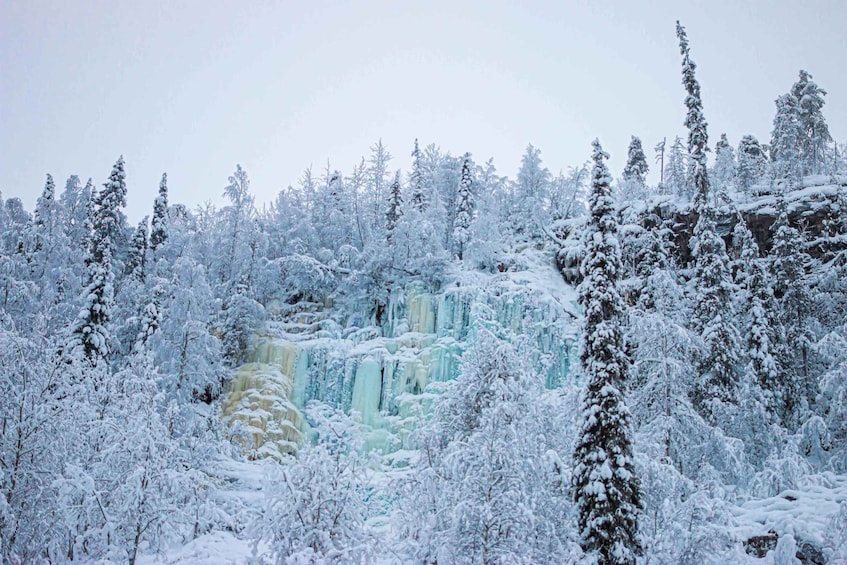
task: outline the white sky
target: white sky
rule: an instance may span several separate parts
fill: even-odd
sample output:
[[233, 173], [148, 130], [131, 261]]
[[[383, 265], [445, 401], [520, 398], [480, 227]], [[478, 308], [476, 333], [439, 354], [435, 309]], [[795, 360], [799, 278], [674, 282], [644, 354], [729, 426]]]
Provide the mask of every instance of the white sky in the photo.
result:
[[501, 174], [514, 176], [527, 143], [540, 147], [545, 164], [555, 172], [588, 159], [594, 136], [610, 151], [613, 175], [621, 172], [630, 135], [640, 135], [648, 152], [664, 136], [684, 135], [683, 93], [674, 23], [679, 18], [687, 28], [702, 90], [711, 146], [726, 131], [733, 146], [746, 132], [768, 141], [776, 96], [788, 90], [803, 67], [829, 92], [824, 111], [835, 139], [847, 142], [847, 0], [787, 1], [654, 1], [650, 3], [559, 0], [547, 2], [387, 1], [383, 2], [104, 0], [0, 0], [0, 189], [4, 198], [19, 196], [30, 210], [50, 171], [61, 191], [70, 173], [102, 183], [121, 152], [127, 160], [129, 217], [134, 221], [149, 213], [162, 171], [168, 171], [171, 200], [192, 206], [208, 200], [217, 203], [237, 162], [247, 169], [258, 204], [270, 202], [282, 187], [295, 183], [307, 165], [320, 172], [328, 161], [346, 174], [380, 137], [394, 156], [391, 167], [407, 169], [414, 137], [457, 154], [470, 150], [479, 163], [493, 156]]

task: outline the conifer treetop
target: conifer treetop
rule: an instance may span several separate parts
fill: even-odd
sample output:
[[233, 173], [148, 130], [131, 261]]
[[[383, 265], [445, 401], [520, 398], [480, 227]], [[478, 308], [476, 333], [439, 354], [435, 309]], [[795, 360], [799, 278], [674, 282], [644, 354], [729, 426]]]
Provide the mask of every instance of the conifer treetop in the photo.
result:
[[679, 39], [680, 53], [683, 57], [682, 64], [682, 82], [688, 93], [685, 100], [687, 111], [685, 125], [688, 129], [689, 176], [695, 192], [695, 207], [702, 213], [708, 202], [709, 183], [707, 172], [707, 158], [708, 144], [707, 123], [704, 117], [700, 86], [695, 76], [696, 64], [691, 60], [687, 35], [684, 27], [677, 20], [676, 25], [676, 34]]

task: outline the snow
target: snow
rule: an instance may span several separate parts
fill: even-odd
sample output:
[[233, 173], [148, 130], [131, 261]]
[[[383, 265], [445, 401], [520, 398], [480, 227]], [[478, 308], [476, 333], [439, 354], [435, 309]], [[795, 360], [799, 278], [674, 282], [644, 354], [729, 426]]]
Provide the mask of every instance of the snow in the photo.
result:
[[191, 541], [181, 547], [176, 547], [166, 552], [162, 555], [143, 555], [138, 560], [138, 565], [158, 565], [162, 564], [175, 565], [193, 565], [201, 563], [208, 565], [238, 565], [250, 563], [254, 556], [254, 547], [256, 551], [256, 557], [267, 554], [267, 548], [257, 548], [254, 541], [241, 539], [231, 532], [214, 531]]
[[771, 498], [749, 500], [731, 508], [736, 522], [735, 532], [739, 540], [745, 540], [752, 537], [766, 534], [772, 530], [780, 536], [791, 535], [798, 541], [806, 541], [826, 550], [834, 532], [834, 523], [842, 509], [847, 507], [847, 476], [828, 473], [822, 475], [806, 477], [802, 488], [786, 490]]

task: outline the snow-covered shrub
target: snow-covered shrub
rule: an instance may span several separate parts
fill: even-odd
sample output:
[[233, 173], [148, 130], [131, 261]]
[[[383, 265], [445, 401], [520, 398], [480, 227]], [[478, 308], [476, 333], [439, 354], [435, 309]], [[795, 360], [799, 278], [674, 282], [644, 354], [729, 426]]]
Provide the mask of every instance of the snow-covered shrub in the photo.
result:
[[324, 404], [313, 402], [306, 408], [306, 415], [317, 442], [302, 448], [297, 459], [281, 463], [269, 463], [264, 490], [267, 494], [265, 510], [257, 526], [260, 535], [269, 541], [272, 554], [277, 563], [348, 563], [365, 561], [372, 552], [369, 535], [365, 527], [367, 511], [366, 500], [368, 492], [366, 458], [361, 452], [363, 445], [356, 420]]
[[474, 347], [464, 354], [461, 374], [457, 380], [446, 385], [443, 395], [435, 402], [433, 419], [421, 429], [419, 459], [414, 471], [401, 486], [395, 521], [396, 530], [407, 542], [408, 558], [414, 561], [433, 562], [515, 563], [572, 560], [579, 551], [571, 524], [573, 519], [568, 489], [569, 471], [559, 454], [561, 437], [552, 423], [554, 393], [545, 393], [542, 379], [530, 371], [526, 353], [482, 330]]

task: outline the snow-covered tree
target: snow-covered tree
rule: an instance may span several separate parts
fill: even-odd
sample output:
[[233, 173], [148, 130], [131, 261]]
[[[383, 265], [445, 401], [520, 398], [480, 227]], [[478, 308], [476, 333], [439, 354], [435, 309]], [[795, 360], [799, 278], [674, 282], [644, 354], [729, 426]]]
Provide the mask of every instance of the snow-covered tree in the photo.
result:
[[752, 187], [762, 176], [766, 172], [767, 159], [763, 148], [756, 137], [751, 135], [744, 135], [739, 143], [737, 154], [737, 169], [735, 177], [739, 191], [749, 200], [752, 192]]
[[772, 227], [773, 237], [773, 247], [771, 251], [771, 268], [774, 280], [774, 293], [780, 305], [780, 318], [785, 331], [785, 372], [782, 376], [781, 415], [784, 425], [791, 427], [798, 424], [809, 403], [816, 395], [816, 378], [811, 374], [810, 365], [813, 344], [815, 340], [812, 330], [812, 309], [813, 299], [806, 272], [810, 267], [811, 259], [805, 251], [802, 234], [794, 227], [789, 224], [785, 201], [781, 197], [778, 204], [779, 215]]
[[223, 355], [231, 364], [235, 364], [242, 359], [254, 330], [260, 322], [263, 316], [263, 310], [260, 304], [249, 297], [246, 283], [239, 281], [234, 287], [234, 291], [225, 299], [221, 313], [221, 327]]
[[822, 109], [825, 103], [824, 96], [828, 93], [812, 80], [813, 76], [804, 70], [799, 70], [799, 80], [792, 86], [791, 94], [797, 101], [798, 120], [801, 133], [799, 141], [803, 172], [807, 174], [817, 174], [824, 171], [829, 151], [829, 144], [832, 140]]
[[89, 208], [91, 231], [85, 262], [88, 268], [87, 284], [83, 292], [83, 306], [72, 326], [67, 352], [73, 356], [77, 350], [81, 352], [90, 364], [95, 364], [103, 360], [107, 360], [112, 349], [110, 327], [112, 312], [114, 305], [114, 289], [113, 256], [125, 221], [121, 208], [126, 205], [126, 191], [124, 161], [122, 155], [114, 166], [111, 174], [103, 189], [94, 196]]
[[721, 134], [721, 139], [717, 142], [715, 150], [715, 163], [713, 169], [713, 175], [715, 186], [715, 192], [717, 200], [729, 201], [728, 194], [735, 191], [737, 164], [734, 150], [727, 140], [726, 134]]
[[7, 315], [0, 313], [0, 386], [5, 391], [0, 397], [0, 512], [0, 559], [9, 563], [38, 562], [43, 555], [52, 555], [55, 561], [64, 561], [69, 558], [66, 546], [50, 542], [61, 527], [55, 517], [62, 512], [51, 482], [62, 472], [63, 452], [70, 447], [65, 443], [74, 439], [67, 426], [71, 420], [67, 416], [72, 403], [68, 401], [68, 390], [64, 385], [64, 365], [49, 357], [53, 345], [44, 339], [28, 339], [15, 332]]
[[579, 288], [579, 300], [585, 311], [580, 357], [587, 384], [583, 402], [583, 419], [578, 443], [574, 455], [574, 496], [579, 509], [579, 524], [582, 548], [587, 552], [596, 552], [601, 563], [634, 563], [641, 550], [637, 529], [639, 506], [639, 483], [635, 474], [631, 442], [630, 416], [623, 394], [629, 366], [622, 333], [623, 302], [616, 288], [621, 266], [617, 234], [618, 226], [611, 197], [611, 179], [604, 162], [608, 157], [596, 139], [594, 143], [590, 223], [585, 238], [587, 249], [581, 269], [584, 279]]
[[626, 180], [635, 180], [643, 184], [646, 184], [646, 176], [649, 171], [649, 167], [645, 156], [640, 138], [632, 136], [628, 151], [627, 162], [623, 172], [623, 178]]
[[628, 151], [627, 162], [623, 171], [621, 187], [622, 197], [627, 201], [642, 201], [646, 199], [648, 193], [646, 181], [646, 176], [649, 171], [649, 167], [645, 156], [640, 138], [632, 136]]
[[664, 185], [667, 192], [682, 198], [690, 199], [692, 195], [691, 187], [687, 172], [687, 159], [685, 151], [685, 147], [681, 138], [676, 135], [668, 153], [668, 157], [664, 172]]
[[163, 386], [172, 396], [188, 401], [199, 398], [214, 398], [219, 394], [226, 372], [224, 365], [220, 340], [212, 333], [211, 325], [215, 307], [214, 298], [203, 267], [190, 257], [181, 257], [172, 265], [172, 278], [163, 282], [160, 329], [149, 338], [148, 350], [154, 353], [156, 365], [163, 378]]
[[778, 178], [785, 178], [792, 188], [796, 187], [802, 173], [801, 152], [803, 133], [800, 121], [798, 101], [793, 94], [784, 94], [776, 100], [777, 112], [773, 122], [773, 128], [771, 136], [770, 153], [771, 160], [774, 164]]
[[513, 563], [573, 560], [576, 551], [575, 536], [568, 523], [571, 519], [566, 469], [559, 457], [561, 434], [554, 433], [555, 396], [545, 392], [543, 380], [531, 368], [526, 347], [517, 348], [483, 329], [472, 347], [463, 356], [460, 377], [446, 385], [433, 408], [434, 414], [418, 433], [420, 456], [414, 472], [403, 483], [395, 519], [399, 535], [407, 541], [413, 560], [423, 562]]
[[587, 162], [578, 166], [569, 168], [567, 173], [562, 172], [551, 182], [550, 197], [550, 210], [551, 218], [554, 222], [584, 216], [587, 212], [587, 196], [589, 191], [590, 169], [589, 163]]
[[471, 171], [471, 162], [469, 154], [465, 154], [462, 160], [461, 178], [458, 187], [456, 212], [453, 231], [453, 241], [456, 248], [457, 258], [462, 259], [464, 250], [470, 239], [470, 228], [474, 214], [474, 205], [473, 182]]
[[146, 276], [147, 250], [148, 248], [148, 218], [146, 215], [138, 224], [131, 238], [129, 247], [124, 265], [124, 271], [126, 275], [135, 277], [139, 282], [144, 283]]
[[538, 228], [545, 223], [544, 212], [545, 201], [548, 197], [551, 178], [550, 171], [542, 165], [541, 150], [529, 144], [521, 160], [521, 166], [517, 174], [512, 215], [512, 226], [515, 233], [534, 236], [540, 233]]
[[412, 160], [412, 169], [409, 178], [409, 203], [420, 212], [423, 212], [429, 203], [428, 187], [426, 185], [426, 181], [423, 162], [423, 156], [419, 146], [417, 137], [414, 143], [414, 148], [411, 154]]
[[254, 211], [253, 205], [254, 199], [249, 190], [250, 182], [247, 173], [239, 164], [224, 190], [224, 196], [230, 201], [230, 205], [225, 209], [226, 221], [226, 231], [219, 258], [219, 270], [220, 282], [225, 286], [235, 283], [244, 273], [243, 259], [246, 254], [242, 252], [247, 240], [245, 235], [250, 226]]
[[684, 123], [688, 130], [687, 157], [688, 175], [694, 191], [694, 203], [696, 208], [700, 208], [707, 203], [709, 187], [707, 164], [708, 139], [707, 126], [704, 115], [699, 83], [695, 75], [696, 64], [691, 60], [687, 35], [683, 26], [677, 20], [676, 31], [680, 47], [680, 53], [683, 57], [682, 64], [682, 82], [687, 92], [685, 103], [687, 110], [686, 118]]
[[186, 523], [191, 524], [192, 492], [188, 463], [179, 451], [179, 445], [171, 433], [176, 415], [169, 407], [162, 392], [158, 389], [157, 376], [145, 348], [137, 349], [127, 367], [116, 375], [110, 395], [109, 406], [94, 429], [112, 439], [103, 444], [91, 465], [91, 475], [95, 480], [95, 487], [104, 511], [105, 521], [102, 527], [102, 536], [83, 550], [95, 557], [101, 556], [134, 564], [143, 548], [156, 548], [182, 539]]
[[484, 165], [477, 167], [474, 184], [476, 191], [475, 207], [476, 213], [469, 230], [470, 234], [469, 241], [463, 253], [463, 260], [470, 264], [487, 271], [494, 272], [505, 248], [504, 235], [507, 231], [507, 213], [508, 207], [504, 204], [506, 179], [498, 175], [493, 160], [489, 159]]
[[306, 445], [301, 449], [297, 459], [272, 468], [267, 477], [265, 509], [257, 525], [260, 535], [269, 541], [272, 554], [278, 563], [365, 562], [370, 559], [373, 552], [365, 522], [367, 515], [367, 457], [361, 453], [364, 447], [357, 423], [350, 417], [324, 404], [314, 402], [306, 408], [306, 417], [316, 438], [315, 443]]
[[697, 367], [700, 376], [695, 392], [695, 403], [706, 415], [713, 415], [716, 408], [708, 406], [714, 401], [733, 403], [737, 398], [737, 365], [739, 350], [739, 338], [735, 322], [735, 311], [732, 300], [734, 290], [724, 241], [716, 234], [713, 214], [705, 210], [695, 227], [696, 244], [693, 251], [695, 259], [694, 280], [695, 304], [691, 321], [691, 328], [701, 336], [704, 350], [698, 355]]
[[36, 231], [34, 245], [36, 250], [39, 251], [43, 249], [45, 245], [45, 240], [51, 238], [57, 220], [56, 213], [55, 184], [52, 175], [48, 174], [41, 196], [37, 200], [33, 218], [33, 223]]
[[781, 398], [782, 394], [781, 371], [778, 363], [780, 346], [785, 340], [765, 260], [760, 257], [758, 247], [744, 221], [740, 219], [733, 232], [734, 245], [740, 247], [740, 253], [737, 277], [742, 292], [741, 296], [740, 311], [745, 313], [743, 335], [747, 337], [745, 345], [747, 365], [746, 370], [752, 380], [765, 394], [768, 409], [774, 414], [780, 414], [783, 402]]
[[381, 139], [371, 148], [371, 154], [368, 160], [366, 172], [368, 177], [369, 196], [370, 201], [368, 222], [371, 228], [377, 227], [381, 222], [386, 212], [385, 206], [387, 198], [387, 193], [390, 189], [390, 175], [389, 166], [392, 156]]
[[167, 241], [168, 188], [167, 183], [167, 173], [163, 173], [159, 187], [158, 194], [154, 201], [154, 206], [150, 234], [150, 251], [154, 252]]
[[694, 239], [693, 255], [695, 259], [694, 277], [695, 305], [691, 322], [692, 329], [700, 335], [703, 342], [703, 350], [697, 361], [699, 379], [694, 392], [695, 405], [710, 418], [716, 417], [714, 402], [723, 403], [735, 401], [737, 393], [736, 367], [739, 339], [734, 323], [735, 315], [732, 305], [732, 284], [724, 240], [716, 233], [714, 204], [711, 200], [711, 190], [708, 175], [706, 150], [708, 141], [707, 125], [704, 117], [699, 84], [695, 76], [695, 64], [691, 61], [687, 36], [684, 28], [677, 21], [677, 34], [683, 59], [683, 83], [687, 92], [685, 103], [688, 110], [685, 123], [689, 130], [688, 143], [688, 155], [689, 175], [695, 195], [694, 204], [699, 217], [693, 233]]
[[398, 221], [403, 211], [402, 187], [400, 181], [400, 173], [398, 170], [389, 190], [389, 197], [385, 221], [385, 226], [386, 238], [389, 244], [393, 241], [394, 233]]

